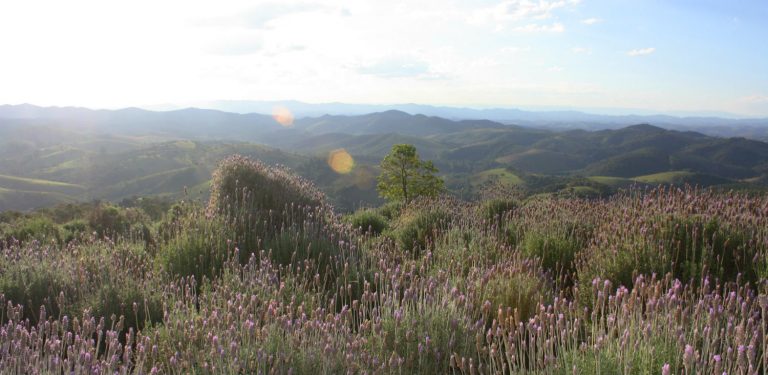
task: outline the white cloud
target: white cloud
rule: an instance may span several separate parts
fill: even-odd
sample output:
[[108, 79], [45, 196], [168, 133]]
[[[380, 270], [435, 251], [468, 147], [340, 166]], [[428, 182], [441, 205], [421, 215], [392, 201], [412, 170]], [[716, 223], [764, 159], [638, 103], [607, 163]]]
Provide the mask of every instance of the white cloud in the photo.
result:
[[212, 55], [233, 56], [254, 54], [263, 50], [263, 37], [258, 33], [230, 33], [203, 41], [202, 51]]
[[764, 103], [768, 103], [768, 95], [755, 94], [753, 95], [752, 95], [741, 98], [741, 101], [748, 103], [757, 104]]
[[591, 49], [583, 47], [574, 47], [570, 49], [573, 53], [580, 54], [589, 54], [591, 53]]
[[430, 75], [430, 67], [426, 62], [411, 58], [405, 57], [389, 57], [370, 63], [359, 66], [356, 70], [362, 74], [371, 75], [386, 78], [421, 77], [425, 77]]
[[500, 51], [501, 53], [508, 54], [517, 54], [531, 51], [531, 47], [529, 46], [522, 47], [518, 46], [506, 46], [508, 47], [503, 47]]
[[[491, 25], [497, 30], [505, 28], [505, 25], [519, 22], [539, 20], [553, 18], [555, 12], [578, 4], [581, 0], [565, 0], [553, 1], [541, 0], [537, 1], [529, 0], [507, 0], [499, 3], [494, 6], [478, 9], [472, 12], [468, 19], [469, 24], [482, 25]], [[518, 31], [553, 31], [548, 27], [542, 26], [534, 22], [523, 26], [519, 26], [512, 28]], [[562, 30], [562, 25], [556, 23], [551, 26], [559, 25]]]
[[655, 52], [655, 48], [651, 47], [647, 47], [649, 48], [644, 48], [629, 50], [626, 54], [633, 57], [640, 56], [649, 55]]
[[[231, 27], [241, 27], [255, 29], [262, 29], [268, 27], [270, 23], [277, 19], [293, 15], [305, 13], [327, 12], [330, 13], [337, 11], [335, 8], [315, 3], [266, 2], [256, 2], [254, 6], [243, 9], [239, 9], [236, 13], [224, 15], [208, 16], [200, 17], [192, 21], [193, 25], [201, 26], [230, 28]], [[344, 9], [340, 9], [338, 14], [344, 15]]]
[[[312, 102], [410, 102], [465, 105], [557, 105], [564, 104], [601, 106], [675, 102], [689, 92], [687, 87], [661, 95], [655, 90], [644, 97], [630, 96], [620, 79], [632, 66], [611, 65], [615, 60], [576, 64], [610, 47], [610, 42], [624, 39], [624, 31], [595, 30], [612, 21], [592, 17], [608, 13], [583, 13], [575, 0], [479, 0], [389, 0], [227, 0], [215, 3], [193, 0], [106, 2], [95, 0], [0, 1], [0, 35], [14, 35], [13, 39], [0, 37], [0, 51], [14, 58], [0, 59], [0, 103], [30, 102], [45, 105], [78, 105], [94, 107], [117, 107], [163, 103], [183, 103], [224, 99], [294, 99]], [[737, 91], [727, 98], [745, 113], [768, 113], [768, 91]], [[649, 45], [633, 44], [615, 51], [614, 58], [655, 53]], [[580, 28], [598, 32], [590, 40], [570, 31]], [[693, 97], [690, 106], [717, 108], [718, 103], [706, 104]], [[709, 76], [711, 91], [722, 85]]]
[[513, 28], [513, 30], [517, 32], [530, 33], [562, 33], [565, 29], [562, 23], [553, 23], [549, 25], [543, 24], [532, 23]]

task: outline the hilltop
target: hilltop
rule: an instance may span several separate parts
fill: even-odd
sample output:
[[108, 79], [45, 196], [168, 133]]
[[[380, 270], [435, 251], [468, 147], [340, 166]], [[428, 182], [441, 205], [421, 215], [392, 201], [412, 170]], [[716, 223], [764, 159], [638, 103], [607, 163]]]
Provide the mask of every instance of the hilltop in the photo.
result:
[[[434, 116], [414, 115], [394, 110], [350, 116], [326, 115], [296, 119], [286, 127], [267, 115], [229, 113], [215, 110], [187, 109], [164, 112], [130, 109], [113, 111], [78, 108], [46, 108], [25, 105], [0, 107], [0, 195], [0, 209], [27, 209], [63, 202], [98, 199], [119, 200], [138, 195], [177, 197], [184, 193], [205, 197], [209, 177], [218, 160], [234, 152], [286, 165], [314, 180], [340, 209], [347, 210], [363, 205], [380, 203], [374, 188], [379, 160], [397, 143], [414, 144], [422, 157], [434, 161], [454, 193], [469, 197], [496, 183], [535, 192], [575, 191], [580, 194], [603, 195], [633, 184], [660, 184], [665, 183], [762, 189], [768, 179], [768, 144], [755, 139], [714, 137], [699, 132], [668, 129], [650, 124], [638, 124], [616, 129], [588, 130], [557, 130], [507, 124], [486, 120], [453, 120]], [[344, 148], [354, 159], [357, 167], [348, 175], [335, 174], [324, 162], [329, 152]]]

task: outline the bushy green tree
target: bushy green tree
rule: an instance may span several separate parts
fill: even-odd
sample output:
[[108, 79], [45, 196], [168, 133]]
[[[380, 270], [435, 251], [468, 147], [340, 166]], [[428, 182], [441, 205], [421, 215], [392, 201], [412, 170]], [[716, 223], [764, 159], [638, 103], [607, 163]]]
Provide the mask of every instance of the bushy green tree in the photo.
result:
[[435, 175], [438, 171], [431, 161], [424, 161], [420, 159], [415, 146], [408, 144], [395, 144], [389, 154], [385, 156], [380, 165], [382, 171], [378, 179], [377, 188], [381, 197], [394, 201], [403, 201], [407, 203], [419, 196], [435, 196], [443, 189], [444, 183], [442, 179]]

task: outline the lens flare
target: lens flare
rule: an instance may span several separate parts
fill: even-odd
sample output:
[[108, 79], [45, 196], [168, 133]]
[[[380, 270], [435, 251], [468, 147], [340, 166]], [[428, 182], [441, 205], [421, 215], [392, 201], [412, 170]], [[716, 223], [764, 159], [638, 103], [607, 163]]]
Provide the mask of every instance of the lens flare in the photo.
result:
[[354, 167], [355, 163], [353, 158], [346, 150], [342, 149], [337, 149], [330, 152], [328, 157], [327, 162], [331, 169], [340, 174], [346, 174], [352, 171]]
[[275, 121], [281, 125], [285, 127], [292, 127], [294, 120], [294, 115], [290, 111], [290, 110], [284, 107], [278, 106], [273, 109], [273, 113], [272, 115]]

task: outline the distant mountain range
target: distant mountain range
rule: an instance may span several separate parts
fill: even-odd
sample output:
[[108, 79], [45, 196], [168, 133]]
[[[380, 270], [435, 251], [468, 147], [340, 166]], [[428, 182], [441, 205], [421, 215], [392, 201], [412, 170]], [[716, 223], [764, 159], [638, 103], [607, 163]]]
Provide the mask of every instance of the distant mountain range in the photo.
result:
[[[271, 116], [273, 109], [279, 107], [289, 109], [296, 119], [294, 127], [310, 131], [332, 132], [333, 127], [343, 127], [344, 131], [358, 134], [373, 133], [402, 132], [420, 122], [419, 133], [414, 135], [423, 135], [423, 126], [476, 126], [493, 126], [510, 125], [559, 130], [583, 129], [588, 130], [615, 129], [638, 124], [651, 124], [667, 129], [698, 132], [718, 137], [743, 137], [768, 141], [768, 118], [681, 117], [665, 115], [603, 115], [574, 111], [526, 111], [515, 109], [478, 109], [410, 104], [394, 105], [370, 105], [335, 103], [323, 104], [311, 104], [295, 101], [219, 101], [200, 104], [212, 109], [193, 108], [173, 109], [162, 105], [163, 111], [132, 108], [116, 110], [93, 110], [76, 107], [41, 107], [27, 104], [17, 105], [0, 105], [0, 118], [6, 123], [47, 124], [66, 123], [67, 127], [91, 131], [104, 131], [140, 134], [157, 134], [161, 130], [176, 137], [241, 138], [284, 129]], [[415, 119], [395, 118], [399, 114], [415, 115]], [[384, 116], [404, 123], [386, 120], [377, 124]], [[466, 122], [454, 125], [446, 120]], [[375, 123], [360, 124], [367, 120]]]
[[[353, 116], [395, 110], [416, 115], [435, 116], [453, 120], [488, 120], [508, 124], [559, 129], [582, 129], [593, 130], [617, 128], [635, 124], [646, 123], [670, 129], [700, 131], [706, 134], [718, 136], [739, 136], [763, 139], [768, 139], [768, 118], [745, 118], [732, 114], [716, 112], [699, 115], [678, 115], [656, 114], [646, 110], [617, 110], [611, 112], [622, 112], [634, 114], [593, 114], [588, 111], [568, 110], [523, 110], [511, 108], [493, 108], [483, 109], [413, 104], [376, 105], [362, 104], [330, 103], [313, 104], [296, 101], [213, 101], [194, 103], [194, 107], [220, 110], [237, 113], [256, 113], [269, 114], [277, 107], [287, 108], [298, 118], [328, 115], [342, 115]], [[173, 105], [147, 107], [161, 110], [181, 109]]]
[[[523, 126], [482, 119], [455, 120], [394, 110], [356, 115], [327, 115], [297, 118], [288, 128], [265, 114], [244, 114], [193, 108], [169, 111], [150, 111], [142, 109], [103, 110], [0, 105], [0, 209], [26, 209], [54, 203], [90, 199], [118, 200], [136, 195], [161, 195], [179, 197], [185, 189], [204, 197], [212, 169], [220, 159], [233, 152], [291, 166], [323, 188], [339, 207], [349, 208], [378, 202], [374, 186], [380, 160], [397, 143], [413, 143], [422, 157], [435, 161], [452, 192], [474, 194], [489, 182], [515, 185], [531, 191], [555, 192], [568, 189], [591, 195], [606, 194], [629, 184], [689, 183], [698, 185], [756, 189], [768, 189], [768, 142], [740, 137], [715, 137], [696, 131], [670, 129], [648, 124], [635, 124], [615, 129], [588, 130]], [[325, 164], [329, 152], [343, 147], [357, 162], [353, 173], [338, 175]]]

